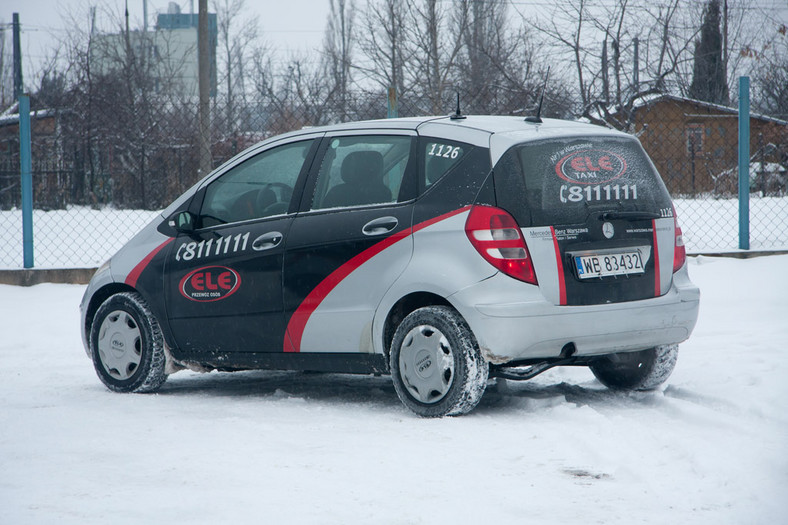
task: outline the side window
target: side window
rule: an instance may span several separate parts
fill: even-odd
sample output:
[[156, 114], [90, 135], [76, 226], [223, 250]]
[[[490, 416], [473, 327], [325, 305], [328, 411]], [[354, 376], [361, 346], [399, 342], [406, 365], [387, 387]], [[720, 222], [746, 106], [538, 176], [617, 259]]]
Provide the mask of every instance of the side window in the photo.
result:
[[472, 146], [457, 142], [426, 137], [421, 139], [420, 145], [421, 155], [423, 165], [421, 171], [422, 175], [421, 180], [423, 189], [427, 189], [440, 179], [453, 168], [460, 163], [462, 159], [472, 148]]
[[227, 172], [208, 186], [200, 213], [200, 227], [206, 227], [282, 214], [288, 212], [295, 185], [313, 141], [309, 140], [280, 146], [263, 152], [245, 161]]
[[339, 207], [358, 206], [396, 202], [398, 198], [405, 174], [410, 164], [412, 138], [407, 136], [353, 136], [332, 138], [324, 155], [318, 174], [312, 206], [312, 210]]

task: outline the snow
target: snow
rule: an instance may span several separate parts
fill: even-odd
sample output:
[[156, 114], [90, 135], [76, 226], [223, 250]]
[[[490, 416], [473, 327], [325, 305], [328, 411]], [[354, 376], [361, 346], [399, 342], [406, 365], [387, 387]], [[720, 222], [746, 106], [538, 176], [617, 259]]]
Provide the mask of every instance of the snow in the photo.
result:
[[157, 395], [114, 395], [101, 385], [83, 351], [78, 330], [78, 305], [84, 286], [43, 284], [30, 288], [0, 286], [0, 518], [1, 524], [306, 523], [447, 524], [459, 523], [752, 524], [786, 522], [788, 479], [788, 255], [752, 259], [690, 258], [690, 273], [703, 292], [698, 329], [681, 348], [677, 369], [662, 392], [628, 394], [610, 393], [585, 368], [554, 369], [529, 382], [491, 385], [478, 407], [468, 416], [430, 420], [415, 418], [399, 403], [389, 377], [263, 371], [201, 374], [183, 371], [172, 376]]

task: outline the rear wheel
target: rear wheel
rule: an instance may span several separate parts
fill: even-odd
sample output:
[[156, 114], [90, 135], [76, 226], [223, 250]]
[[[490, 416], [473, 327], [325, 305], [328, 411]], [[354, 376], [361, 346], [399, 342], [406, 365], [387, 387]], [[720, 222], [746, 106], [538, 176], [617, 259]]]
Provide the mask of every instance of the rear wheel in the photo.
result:
[[102, 382], [111, 390], [118, 392], [154, 392], [166, 381], [164, 343], [160, 327], [144, 299], [137, 293], [130, 292], [113, 295], [104, 302], [97, 311], [91, 327], [90, 338], [90, 347], [95, 369]]
[[488, 374], [488, 365], [482, 356], [475, 338], [464, 319], [454, 310], [445, 306], [431, 306], [415, 310], [404, 319], [395, 332], [391, 346], [390, 363], [394, 385], [400, 399], [406, 407], [422, 417], [441, 417], [447, 415], [459, 415], [469, 412], [478, 404], [485, 390]]
[[619, 353], [597, 358], [589, 366], [595, 377], [608, 388], [622, 390], [638, 390], [642, 391], [655, 389], [664, 383], [671, 374], [676, 364], [678, 352], [678, 345], [664, 345], [640, 351]]

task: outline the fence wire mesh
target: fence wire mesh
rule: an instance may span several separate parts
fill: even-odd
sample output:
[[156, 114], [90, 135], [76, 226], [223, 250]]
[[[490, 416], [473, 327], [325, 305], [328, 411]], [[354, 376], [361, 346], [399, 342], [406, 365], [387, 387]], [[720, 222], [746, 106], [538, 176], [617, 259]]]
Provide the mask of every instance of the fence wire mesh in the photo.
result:
[[[158, 97], [153, 91], [126, 98], [74, 96], [40, 107], [33, 117], [34, 255], [36, 268], [94, 267], [102, 263], [176, 197], [200, 179], [197, 101]], [[689, 253], [733, 250], [738, 247], [737, 155], [737, 118], [734, 110], [667, 96], [656, 98], [634, 109], [626, 130], [636, 135], [652, 158], [673, 197]], [[320, 100], [262, 97], [258, 100], [212, 99], [211, 112], [210, 166], [215, 167], [258, 141], [287, 131], [336, 122], [386, 118], [389, 100], [386, 93], [349, 93], [340, 99]], [[788, 123], [757, 115], [752, 118], [750, 175], [751, 249], [788, 249], [788, 192], [786, 188], [788, 161]], [[18, 130], [11, 118], [0, 123], [0, 268], [22, 267], [22, 230]], [[522, 100], [535, 100], [533, 91], [500, 95], [461, 93], [462, 112], [525, 115]], [[453, 113], [456, 102], [454, 91], [437, 100], [404, 96], [398, 102], [398, 116], [411, 116]], [[567, 114], [554, 99], [542, 116], [561, 116]]]

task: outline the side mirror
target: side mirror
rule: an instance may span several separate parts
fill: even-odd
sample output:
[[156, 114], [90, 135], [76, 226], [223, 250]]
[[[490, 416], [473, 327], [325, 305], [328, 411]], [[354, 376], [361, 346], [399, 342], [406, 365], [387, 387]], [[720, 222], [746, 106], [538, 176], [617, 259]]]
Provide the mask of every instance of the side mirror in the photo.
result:
[[173, 227], [180, 233], [192, 233], [195, 229], [195, 221], [196, 217], [189, 211], [182, 211], [173, 215], [168, 222]]

